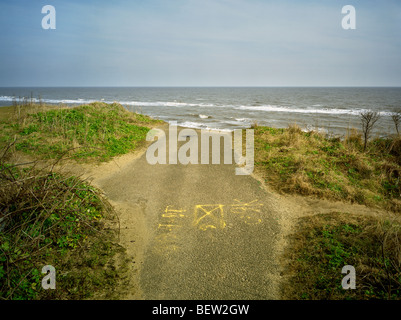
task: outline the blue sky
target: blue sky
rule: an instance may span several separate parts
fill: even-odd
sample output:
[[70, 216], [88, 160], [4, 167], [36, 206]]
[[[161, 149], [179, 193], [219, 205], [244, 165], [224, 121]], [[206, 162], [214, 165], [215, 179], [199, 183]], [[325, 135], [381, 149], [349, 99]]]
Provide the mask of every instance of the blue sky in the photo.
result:
[[[133, 1], [21, 0], [0, 0], [0, 41], [2, 45], [0, 52], [0, 86], [401, 86], [401, 0], [349, 0], [345, 1], [331, 0], [274, 0], [137, 0]], [[41, 26], [43, 15], [41, 11], [44, 5], [53, 5], [56, 9], [57, 30], [44, 30]], [[345, 30], [341, 28], [342, 7], [349, 4], [356, 8], [356, 30]]]

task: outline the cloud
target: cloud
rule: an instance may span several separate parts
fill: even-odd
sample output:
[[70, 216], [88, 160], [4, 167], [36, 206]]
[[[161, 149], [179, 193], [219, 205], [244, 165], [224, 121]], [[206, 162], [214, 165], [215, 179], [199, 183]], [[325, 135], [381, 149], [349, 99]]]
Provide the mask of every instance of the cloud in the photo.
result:
[[211, 0], [163, 1], [159, 0], [137, 1], [70, 1], [54, 0], [57, 13], [57, 30], [51, 33], [32, 26], [40, 25], [40, 9], [37, 4], [8, 2], [5, 7], [9, 12], [0, 14], [0, 22], [8, 32], [0, 36], [0, 40], [10, 44], [9, 50], [3, 50], [0, 54], [0, 85], [123, 85], [127, 86], [178, 85], [247, 85], [251, 86], [278, 85], [401, 85], [401, 41], [399, 36], [401, 4], [396, 1], [387, 1], [380, 6], [370, 1], [356, 1], [357, 17], [357, 30], [346, 31], [341, 28], [341, 9], [343, 4], [338, 1], [307, 1]]

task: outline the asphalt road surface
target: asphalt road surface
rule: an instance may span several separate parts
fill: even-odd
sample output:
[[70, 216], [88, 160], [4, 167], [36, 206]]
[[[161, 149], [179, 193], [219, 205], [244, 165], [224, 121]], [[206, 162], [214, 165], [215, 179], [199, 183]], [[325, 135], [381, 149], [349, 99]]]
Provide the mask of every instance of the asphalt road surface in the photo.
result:
[[[235, 175], [236, 164], [149, 164], [144, 153], [138, 158], [133, 160], [116, 172], [101, 179], [98, 183], [112, 203], [118, 206], [122, 212], [121, 223], [122, 241], [127, 247], [129, 254], [133, 255], [134, 276], [137, 280], [130, 297], [137, 299], [160, 299], [164, 300], [183, 299], [277, 299], [278, 295], [279, 262], [276, 255], [277, 237], [279, 231], [278, 218], [270, 196], [256, 179], [249, 175]], [[169, 134], [167, 127], [163, 127], [164, 131]], [[179, 141], [178, 148], [184, 143]]]

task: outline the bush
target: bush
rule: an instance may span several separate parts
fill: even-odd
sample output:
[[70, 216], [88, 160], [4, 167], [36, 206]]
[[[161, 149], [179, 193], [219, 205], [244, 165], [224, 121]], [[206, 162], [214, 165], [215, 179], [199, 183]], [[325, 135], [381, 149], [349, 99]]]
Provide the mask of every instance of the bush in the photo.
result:
[[[112, 243], [114, 230], [107, 233], [104, 229], [105, 221], [112, 221], [113, 217], [111, 208], [96, 189], [76, 177], [57, 174], [48, 169], [38, 169], [34, 166], [24, 167], [6, 162], [7, 153], [3, 152], [0, 162], [0, 297], [4, 299], [36, 299], [45, 298], [80, 299], [92, 296], [97, 287], [90, 283], [95, 278], [101, 284], [104, 270], [98, 270], [81, 266], [79, 272], [71, 272], [76, 264], [86, 264], [93, 256], [102, 257], [104, 266], [118, 248]], [[57, 278], [57, 290], [44, 291], [41, 287], [42, 267], [49, 264], [55, 266], [59, 274]], [[77, 278], [83, 284], [82, 288], [75, 288], [71, 277]]]

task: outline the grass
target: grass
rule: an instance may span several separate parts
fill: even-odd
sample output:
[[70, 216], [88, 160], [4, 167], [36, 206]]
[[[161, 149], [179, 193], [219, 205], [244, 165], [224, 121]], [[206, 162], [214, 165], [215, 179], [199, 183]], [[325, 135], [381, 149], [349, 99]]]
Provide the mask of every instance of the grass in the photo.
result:
[[[365, 147], [361, 134], [354, 129], [343, 139], [330, 137], [313, 131], [304, 133], [297, 125], [292, 125], [285, 129], [272, 128], [255, 125], [255, 171], [264, 178], [268, 185], [280, 193], [301, 195], [360, 204], [386, 210], [398, 217], [401, 210], [401, 187], [400, 183], [401, 163], [401, 140], [398, 135], [391, 138], [377, 138], [369, 141]], [[401, 299], [401, 224], [398, 218], [392, 218], [361, 216], [349, 213], [332, 213], [300, 218], [290, 239], [290, 244], [286, 249], [286, 279], [282, 287], [282, 298], [287, 299], [310, 299], [314, 300], [331, 299]], [[344, 290], [340, 284], [345, 275], [340, 272], [345, 265], [353, 265], [356, 269], [356, 290]]]
[[91, 160], [102, 161], [107, 161], [115, 156], [125, 154], [134, 150], [142, 144], [150, 127], [162, 121], [154, 120], [147, 116], [130, 112], [118, 103], [109, 104], [96, 102], [89, 105], [84, 105], [73, 108], [31, 105], [19, 106], [14, 107], [13, 117], [0, 117], [0, 129], [2, 133], [0, 137], [0, 147], [16, 139], [15, 150], [45, 159], [53, 159], [65, 156], [81, 161]]
[[401, 162], [401, 139], [397, 137], [390, 139], [377, 139], [370, 141], [365, 152], [360, 133], [354, 132], [343, 140], [336, 138], [328, 138], [321, 134], [314, 132], [302, 132], [298, 126], [291, 126], [287, 129], [278, 129], [259, 126], [255, 126], [255, 170], [264, 178], [267, 183], [279, 192], [292, 194], [311, 195], [326, 199], [347, 201], [372, 206], [377, 206], [400, 213], [401, 207], [401, 186], [400, 182]]
[[[99, 296], [113, 298], [119, 295], [115, 290], [124, 279], [124, 270], [128, 267], [123, 248], [117, 245], [117, 236], [109, 226], [115, 223], [111, 209], [96, 189], [76, 177], [65, 177], [48, 170], [19, 166], [6, 161], [6, 153], [0, 153], [0, 220], [0, 299], [85, 299]], [[361, 135], [354, 131], [343, 140], [324, 136], [315, 132], [303, 132], [297, 126], [281, 129], [260, 126], [255, 122], [252, 127], [255, 133], [255, 170], [273, 188], [282, 193], [309, 195], [384, 208], [399, 214], [401, 208], [400, 170], [401, 160], [401, 138], [369, 140], [365, 151]], [[333, 213], [302, 218], [288, 248], [287, 282], [283, 287], [283, 297], [291, 299], [398, 299], [401, 295], [401, 242], [399, 221], [340, 213]], [[0, 146], [44, 159], [57, 159], [69, 157], [77, 161], [107, 161], [115, 156], [133, 151], [142, 144], [150, 127], [161, 122], [139, 114], [130, 113], [118, 104], [94, 103], [74, 108], [28, 105], [0, 109]], [[40, 284], [42, 278], [41, 267], [49, 264], [55, 266], [57, 273], [57, 290], [42, 290]], [[355, 265], [357, 274], [357, 290], [343, 290], [341, 269], [346, 264]]]
[[[119, 104], [94, 103], [73, 108], [26, 104], [0, 108], [0, 290], [0, 299], [22, 300], [41, 299], [114, 299], [119, 297], [119, 286], [124, 286], [128, 263], [124, 248], [118, 245], [118, 219], [112, 208], [97, 189], [75, 176], [63, 176], [53, 171], [54, 162], [70, 157], [76, 161], [107, 161], [118, 155], [133, 151], [143, 143], [150, 127], [162, 122], [143, 115], [129, 112]], [[44, 276], [41, 271], [45, 265], [53, 265], [56, 270], [56, 290], [44, 290], [40, 284]], [[39, 169], [36, 165], [36, 160], [29, 164], [21, 165], [11, 161], [15, 152], [20, 152], [31, 155], [35, 159], [51, 159], [47, 167]]]
[[[290, 237], [290, 245], [287, 251], [287, 257], [290, 261], [286, 267], [287, 280], [282, 288], [284, 298], [288, 299], [335, 300], [353, 300], [382, 299], [397, 300], [401, 299], [401, 252], [400, 248], [401, 234], [401, 223], [397, 220], [360, 216], [347, 213], [331, 213], [306, 217], [302, 218], [297, 226], [297, 231]], [[353, 265], [356, 270], [356, 289], [343, 290], [341, 283], [344, 276], [341, 272], [344, 265]]]
[[[45, 169], [37, 169], [33, 166], [24, 168], [4, 162], [4, 156], [0, 162], [0, 298], [17, 300], [34, 299], [82, 299], [94, 297], [94, 293], [113, 288], [122, 279], [112, 260], [124, 256], [124, 249], [117, 244], [116, 228], [109, 228], [117, 222], [110, 206], [97, 190], [78, 178], [73, 176], [65, 177]], [[53, 265], [56, 269], [56, 290], [43, 290], [41, 284], [42, 276], [41, 271], [44, 265]]]

